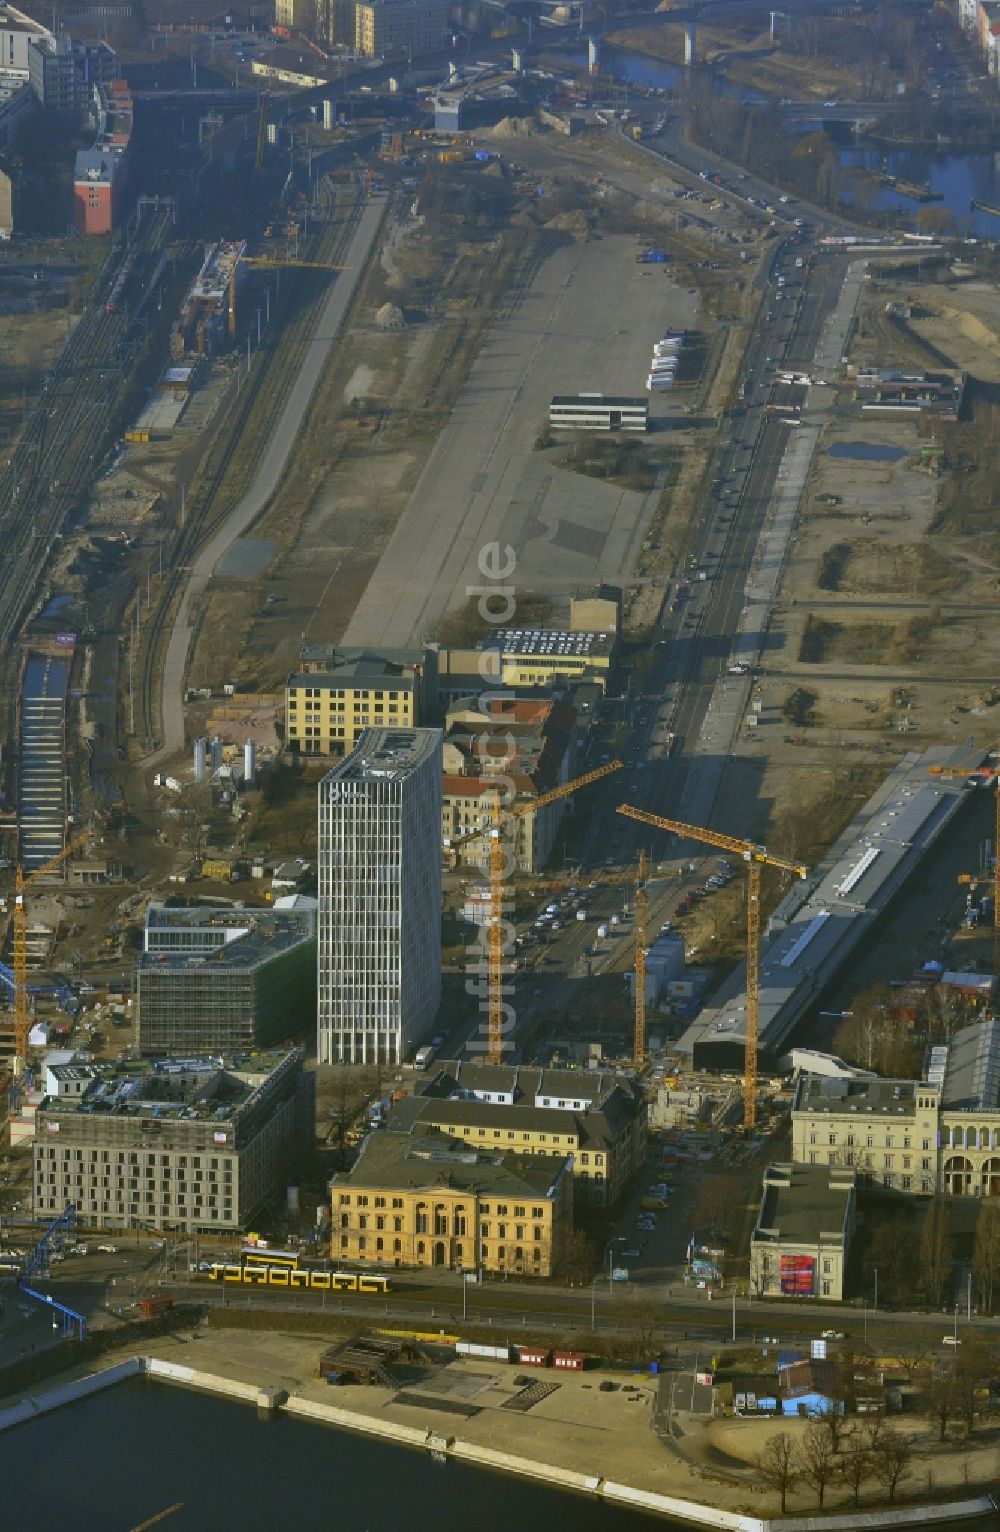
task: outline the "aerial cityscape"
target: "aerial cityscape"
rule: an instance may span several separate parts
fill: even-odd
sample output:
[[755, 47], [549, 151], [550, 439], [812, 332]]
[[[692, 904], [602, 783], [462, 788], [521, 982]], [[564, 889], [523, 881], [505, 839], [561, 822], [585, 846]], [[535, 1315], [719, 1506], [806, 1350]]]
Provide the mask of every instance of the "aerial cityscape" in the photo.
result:
[[783, 12], [742, 0], [255, 0], [229, 11], [202, 0], [0, 5], [0, 1455], [10, 1513], [64, 1529], [329, 1528], [452, 1532], [532, 1516], [559, 1532], [935, 1525], [1000, 1530], [1000, 477], [1000, 0], [799, 0]]

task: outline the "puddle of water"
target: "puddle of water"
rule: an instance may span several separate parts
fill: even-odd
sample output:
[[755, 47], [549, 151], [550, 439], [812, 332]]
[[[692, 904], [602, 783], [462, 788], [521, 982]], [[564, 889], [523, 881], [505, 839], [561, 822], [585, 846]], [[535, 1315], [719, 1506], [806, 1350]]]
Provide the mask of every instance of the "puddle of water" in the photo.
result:
[[830, 456], [863, 460], [893, 462], [909, 456], [907, 449], [882, 444], [859, 442], [839, 442], [827, 449]]
[[41, 614], [43, 620], [55, 617], [72, 603], [73, 597], [69, 593], [53, 596]]

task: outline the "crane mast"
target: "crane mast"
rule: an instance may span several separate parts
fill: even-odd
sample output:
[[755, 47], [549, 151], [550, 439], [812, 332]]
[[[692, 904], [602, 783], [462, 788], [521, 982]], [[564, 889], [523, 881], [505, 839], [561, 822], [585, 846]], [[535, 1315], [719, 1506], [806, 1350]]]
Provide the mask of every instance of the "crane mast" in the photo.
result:
[[450, 841], [449, 848], [456, 851], [463, 846], [484, 837], [489, 839], [489, 856], [488, 865], [490, 893], [487, 938], [488, 1027], [488, 1056], [490, 1064], [502, 1064], [504, 1052], [504, 943], [503, 894], [506, 865], [504, 839], [507, 824], [533, 813], [622, 768], [622, 762], [615, 760], [526, 802], [503, 810], [499, 788], [493, 788], [490, 823]]
[[627, 805], [620, 805], [617, 811], [628, 818], [739, 855], [747, 865], [747, 971], [744, 1067], [744, 1126], [751, 1129], [756, 1125], [757, 1113], [760, 957], [760, 883], [762, 866], [772, 866], [805, 877], [808, 870], [803, 866], [772, 855], [762, 846], [750, 841], [649, 813]]
[[633, 1056], [636, 1067], [641, 1066], [645, 1060], [646, 1046], [646, 975], [647, 861], [646, 852], [642, 850], [639, 857], [636, 887], [635, 926], [636, 938], [634, 971], [635, 977], [635, 1007]]
[[27, 908], [26, 893], [35, 883], [58, 869], [72, 854], [86, 843], [87, 835], [82, 833], [69, 841], [60, 852], [27, 876], [19, 857], [15, 873], [15, 887], [12, 922], [13, 926], [12, 945], [14, 984], [14, 1071], [18, 1074], [24, 1070], [31, 1019], [28, 987]]

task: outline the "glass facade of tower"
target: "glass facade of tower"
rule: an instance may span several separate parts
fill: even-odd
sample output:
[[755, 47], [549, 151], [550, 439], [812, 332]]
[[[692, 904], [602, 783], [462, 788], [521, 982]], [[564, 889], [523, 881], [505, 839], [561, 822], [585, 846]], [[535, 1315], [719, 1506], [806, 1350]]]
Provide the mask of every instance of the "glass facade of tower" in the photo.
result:
[[319, 786], [318, 1055], [320, 1062], [397, 1064], [412, 1054], [433, 1028], [441, 989], [441, 823], [442, 737], [440, 729], [372, 729], [364, 731], [354, 751], [325, 776]]

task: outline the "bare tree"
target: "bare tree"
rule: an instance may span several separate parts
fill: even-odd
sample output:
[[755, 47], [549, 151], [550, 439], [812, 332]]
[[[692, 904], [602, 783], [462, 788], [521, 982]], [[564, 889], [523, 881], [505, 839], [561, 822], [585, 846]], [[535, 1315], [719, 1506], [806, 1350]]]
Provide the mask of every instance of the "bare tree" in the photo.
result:
[[791, 1437], [785, 1432], [779, 1432], [769, 1437], [757, 1458], [759, 1472], [766, 1484], [780, 1495], [781, 1513], [785, 1514], [787, 1493], [797, 1480], [798, 1474], [795, 1449]]
[[939, 1430], [939, 1441], [943, 1443], [946, 1439], [948, 1423], [957, 1412], [957, 1391], [953, 1368], [949, 1366], [946, 1370], [932, 1374], [925, 1397], [927, 1412], [931, 1418], [937, 1421]]
[[881, 1413], [868, 1416], [865, 1423], [864, 1432], [865, 1444], [869, 1454], [876, 1451], [886, 1428], [885, 1418]]
[[594, 1248], [584, 1232], [578, 1229], [571, 1229], [562, 1233], [555, 1248], [554, 1273], [557, 1278], [571, 1286], [585, 1286], [590, 1282], [594, 1273], [596, 1260]]
[[837, 1473], [836, 1451], [831, 1441], [830, 1435], [823, 1422], [814, 1420], [806, 1429], [799, 1450], [800, 1467], [802, 1476], [817, 1493], [819, 1509], [823, 1508], [826, 1487]]
[[995, 1357], [987, 1338], [980, 1333], [968, 1338], [965, 1345], [956, 1357], [952, 1367], [955, 1409], [962, 1419], [968, 1436], [973, 1432], [976, 1416], [987, 1413], [989, 1398], [988, 1384], [995, 1371]]
[[943, 1197], [935, 1196], [928, 1205], [921, 1236], [920, 1259], [928, 1296], [935, 1305], [943, 1302], [948, 1292], [952, 1271], [952, 1248], [948, 1207]]
[[860, 1430], [855, 1429], [847, 1442], [845, 1455], [841, 1464], [840, 1472], [844, 1482], [851, 1490], [855, 1508], [859, 1505], [861, 1486], [872, 1471], [872, 1455], [865, 1436]]
[[981, 1312], [992, 1313], [995, 1293], [1000, 1282], [1000, 1205], [992, 1199], [982, 1201], [976, 1223], [972, 1270], [973, 1281], [975, 1286], [977, 1304]]
[[731, 1230], [736, 1226], [734, 1221], [739, 1215], [747, 1202], [747, 1186], [745, 1177], [730, 1172], [716, 1174], [703, 1179], [692, 1212], [694, 1226], [705, 1232]]
[[842, 1406], [839, 1400], [835, 1399], [817, 1416], [817, 1420], [827, 1431], [832, 1451], [834, 1455], [838, 1453], [845, 1426], [845, 1417]]
[[928, 1360], [932, 1345], [930, 1333], [926, 1327], [916, 1326], [903, 1326], [893, 1330], [891, 1341], [892, 1351], [906, 1372], [908, 1382], [912, 1384], [915, 1372]]
[[896, 1490], [900, 1482], [909, 1472], [912, 1454], [912, 1450], [908, 1441], [890, 1428], [886, 1428], [882, 1434], [873, 1464], [875, 1475], [886, 1490], [890, 1504], [894, 1502]]

